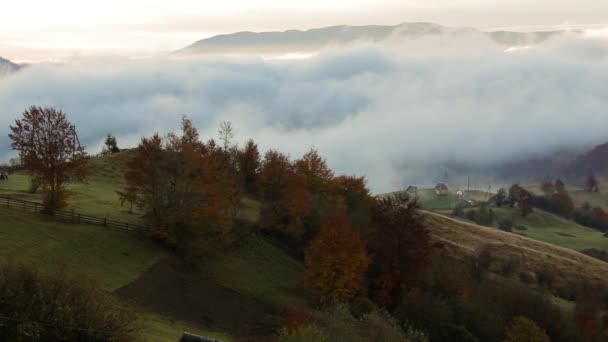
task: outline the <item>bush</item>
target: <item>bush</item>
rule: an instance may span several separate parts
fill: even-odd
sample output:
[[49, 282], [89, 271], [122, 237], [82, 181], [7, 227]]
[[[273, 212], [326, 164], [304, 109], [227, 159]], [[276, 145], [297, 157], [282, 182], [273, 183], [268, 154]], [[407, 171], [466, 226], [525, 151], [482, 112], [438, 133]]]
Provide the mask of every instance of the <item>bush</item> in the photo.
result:
[[465, 215], [467, 219], [472, 221], [479, 225], [490, 226], [494, 223], [495, 217], [494, 211], [486, 205], [482, 205], [478, 210], [472, 209], [467, 211]]
[[426, 336], [417, 330], [412, 329], [408, 329], [408, 336], [404, 331], [397, 320], [384, 310], [375, 310], [370, 313], [359, 318], [354, 317], [348, 307], [344, 305], [338, 305], [320, 314], [317, 318], [316, 324], [324, 330], [331, 341], [336, 342], [357, 342], [376, 341], [380, 342], [387, 341], [417, 341], [422, 342], [427, 341]]
[[328, 336], [324, 329], [318, 326], [314, 325], [310, 325], [308, 326], [299, 328], [299, 329], [294, 331], [290, 331], [284, 328], [279, 333], [278, 342], [307, 342], [311, 341], [326, 342], [331, 342], [331, 340]]
[[512, 232], [512, 231], [514, 224], [512, 220], [508, 219], [502, 219], [498, 221], [499, 229], [500, 229], [507, 232]]
[[0, 266], [0, 328], [0, 340], [5, 341], [131, 341], [139, 339], [135, 312], [119, 303], [112, 297], [98, 289], [92, 280], [84, 276], [74, 276], [63, 273], [41, 274], [22, 265], [5, 263]]
[[519, 224], [514, 226], [514, 229], [522, 231], [527, 231], [528, 229], [528, 227], [524, 225]]
[[465, 210], [464, 205], [460, 204], [459, 203], [452, 211], [452, 216], [461, 218], [465, 216]]
[[511, 325], [507, 329], [505, 333], [505, 342], [551, 342], [545, 331], [538, 327], [538, 325], [533, 321], [524, 317], [515, 317]]

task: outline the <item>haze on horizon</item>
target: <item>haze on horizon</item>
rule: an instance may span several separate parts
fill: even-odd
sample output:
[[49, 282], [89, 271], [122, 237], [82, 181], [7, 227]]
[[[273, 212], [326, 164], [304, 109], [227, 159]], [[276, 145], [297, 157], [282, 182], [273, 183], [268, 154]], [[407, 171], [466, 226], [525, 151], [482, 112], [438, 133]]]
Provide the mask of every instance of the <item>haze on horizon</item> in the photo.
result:
[[140, 58], [161, 55], [212, 35], [242, 31], [281, 31], [289, 29], [306, 29], [337, 25], [391, 25], [407, 22], [432, 22], [448, 26], [464, 26], [488, 30], [499, 29], [524, 30], [577, 27], [607, 27], [608, 3], [594, 0], [519, 0], [509, 1], [477, 0], [352, 0], [326, 1], [316, 0], [287, 2], [275, 0], [247, 1], [243, 0], [213, 1], [179, 0], [169, 2], [162, 0], [94, 0], [85, 2], [76, 0], [57, 0], [52, 2], [36, 0], [11, 1], [0, 6], [0, 56], [19, 62], [51, 61], [74, 57], [108, 55]]

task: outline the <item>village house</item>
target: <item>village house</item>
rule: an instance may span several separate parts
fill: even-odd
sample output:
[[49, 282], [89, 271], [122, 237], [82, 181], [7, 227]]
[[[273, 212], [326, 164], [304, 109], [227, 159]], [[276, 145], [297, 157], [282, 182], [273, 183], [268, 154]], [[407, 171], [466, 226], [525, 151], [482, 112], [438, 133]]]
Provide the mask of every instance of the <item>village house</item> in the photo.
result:
[[435, 186], [434, 190], [435, 194], [439, 196], [444, 196], [448, 195], [449, 188], [443, 183], [439, 183]]

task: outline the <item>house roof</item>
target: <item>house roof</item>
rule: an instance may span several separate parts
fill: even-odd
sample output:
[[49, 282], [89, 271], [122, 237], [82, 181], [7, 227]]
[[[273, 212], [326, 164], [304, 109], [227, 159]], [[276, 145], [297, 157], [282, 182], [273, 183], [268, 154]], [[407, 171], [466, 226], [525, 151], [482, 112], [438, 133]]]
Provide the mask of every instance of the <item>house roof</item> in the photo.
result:
[[444, 183], [438, 183], [435, 187], [434, 189], [437, 190], [448, 190], [447, 184], [446, 186]]

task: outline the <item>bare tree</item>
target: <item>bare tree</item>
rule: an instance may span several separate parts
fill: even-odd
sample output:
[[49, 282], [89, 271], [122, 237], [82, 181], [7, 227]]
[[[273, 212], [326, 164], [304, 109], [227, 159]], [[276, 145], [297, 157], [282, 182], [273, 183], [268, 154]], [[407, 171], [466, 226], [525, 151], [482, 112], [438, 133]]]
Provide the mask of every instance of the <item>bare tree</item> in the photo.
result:
[[231, 146], [231, 141], [234, 136], [234, 131], [232, 125], [230, 121], [223, 121], [220, 123], [220, 127], [218, 131], [218, 132], [220, 136], [220, 140], [222, 141], [224, 151], [228, 151]]

